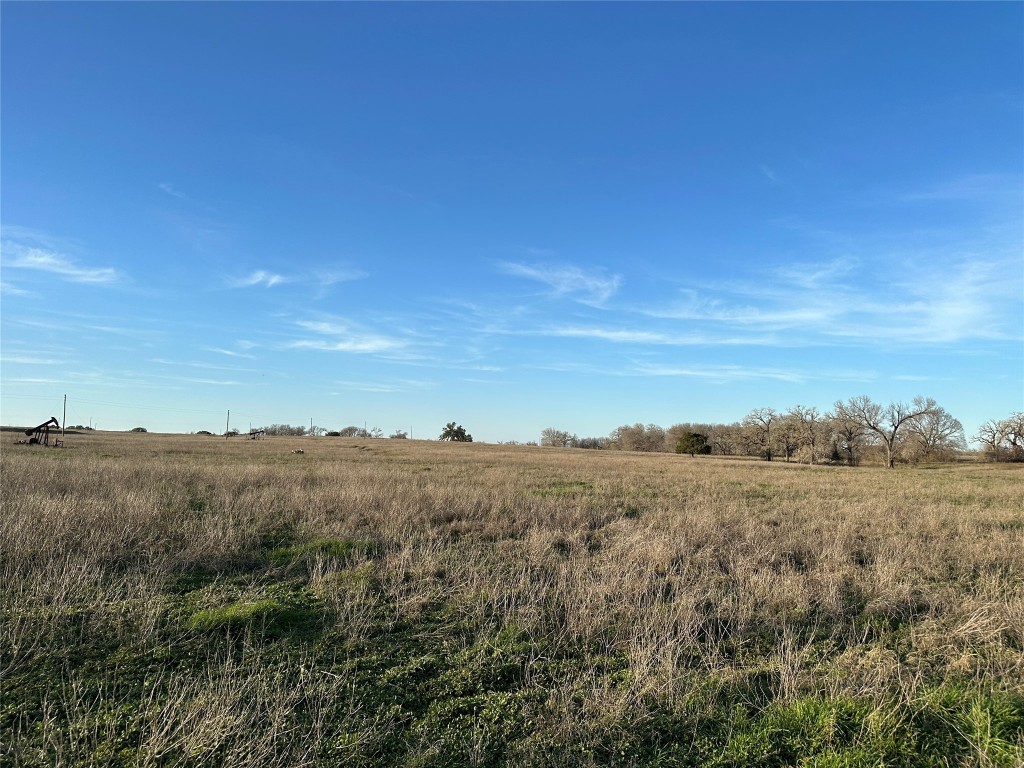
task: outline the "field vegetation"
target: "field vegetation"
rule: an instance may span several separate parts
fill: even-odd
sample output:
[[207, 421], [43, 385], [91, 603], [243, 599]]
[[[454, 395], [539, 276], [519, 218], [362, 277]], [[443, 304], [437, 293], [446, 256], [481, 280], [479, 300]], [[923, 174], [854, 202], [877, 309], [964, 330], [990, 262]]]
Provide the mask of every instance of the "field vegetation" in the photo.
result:
[[195, 436], [93, 432], [69, 437], [63, 450], [3, 444], [0, 567], [0, 765], [186, 766], [1022, 766], [1024, 758], [1024, 465], [974, 463], [881, 467], [815, 466], [724, 457], [353, 438], [270, 437], [257, 441]]

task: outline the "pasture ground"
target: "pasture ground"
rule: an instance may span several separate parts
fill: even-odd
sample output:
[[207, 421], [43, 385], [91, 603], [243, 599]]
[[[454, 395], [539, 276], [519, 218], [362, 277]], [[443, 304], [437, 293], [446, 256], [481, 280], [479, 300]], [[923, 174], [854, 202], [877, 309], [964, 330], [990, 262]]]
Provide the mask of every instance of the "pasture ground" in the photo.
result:
[[1023, 766], [1024, 748], [1024, 467], [979, 464], [857, 469], [668, 455], [385, 440], [89, 434], [69, 436], [65, 449], [16, 446], [6, 433], [0, 456], [0, 764], [127, 766]]

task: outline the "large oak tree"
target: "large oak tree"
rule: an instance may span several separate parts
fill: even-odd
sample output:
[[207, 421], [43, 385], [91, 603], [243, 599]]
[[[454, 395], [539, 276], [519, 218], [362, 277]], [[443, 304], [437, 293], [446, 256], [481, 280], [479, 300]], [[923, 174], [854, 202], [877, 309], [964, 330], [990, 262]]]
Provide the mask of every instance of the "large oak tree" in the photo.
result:
[[894, 468], [900, 444], [909, 428], [927, 414], [933, 413], [937, 408], [935, 401], [929, 398], [916, 397], [911, 405], [900, 402], [891, 403], [886, 406], [876, 403], [866, 396], [851, 397], [847, 402], [837, 401], [834, 408], [834, 414], [837, 419], [852, 422], [872, 434], [884, 448], [887, 468]]

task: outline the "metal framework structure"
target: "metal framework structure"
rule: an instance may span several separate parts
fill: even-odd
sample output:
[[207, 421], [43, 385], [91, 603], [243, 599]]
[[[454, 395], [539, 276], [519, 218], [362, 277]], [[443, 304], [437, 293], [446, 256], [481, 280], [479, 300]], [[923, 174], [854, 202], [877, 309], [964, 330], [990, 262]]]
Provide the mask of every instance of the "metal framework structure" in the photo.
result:
[[[26, 441], [18, 441], [32, 445], [39, 445], [50, 446], [50, 428], [59, 429], [60, 425], [56, 417], [51, 417], [49, 420], [33, 428], [25, 430], [25, 434], [29, 439]], [[55, 439], [53, 444], [58, 447], [62, 445], [62, 441]]]

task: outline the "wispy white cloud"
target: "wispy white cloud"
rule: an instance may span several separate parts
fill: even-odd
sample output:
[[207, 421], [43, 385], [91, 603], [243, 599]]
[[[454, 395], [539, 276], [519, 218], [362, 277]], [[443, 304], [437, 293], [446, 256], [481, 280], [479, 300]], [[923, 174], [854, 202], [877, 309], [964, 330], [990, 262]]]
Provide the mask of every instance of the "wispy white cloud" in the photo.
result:
[[836, 381], [867, 382], [877, 380], [877, 375], [871, 370], [841, 369], [822, 369], [802, 370], [790, 368], [750, 366], [735, 364], [678, 365], [644, 362], [635, 362], [632, 367], [624, 370], [622, 375], [694, 378], [723, 383], [737, 381], [763, 379], [781, 381], [792, 383], [805, 383], [811, 381]]
[[587, 338], [620, 343], [663, 344], [671, 343], [671, 338], [665, 334], [651, 331], [610, 328], [590, 327], [580, 327], [561, 327], [549, 329], [542, 331], [543, 335], [572, 338]]
[[70, 239], [56, 236], [44, 231], [14, 224], [2, 223], [0, 227], [0, 235], [5, 242], [9, 241], [23, 244], [30, 244], [57, 252], [74, 252], [80, 248], [80, 244]]
[[29, 291], [18, 287], [4, 281], [0, 281], [0, 294], [14, 296], [29, 296], [34, 295]]
[[512, 262], [504, 262], [499, 265], [501, 270], [506, 274], [536, 281], [546, 286], [554, 297], [567, 297], [584, 304], [599, 306], [603, 304], [617, 292], [621, 284], [621, 275], [608, 275], [602, 270], [587, 271], [575, 266], [569, 265], [554, 266], [550, 265], [534, 265]]
[[319, 338], [296, 339], [286, 344], [286, 348], [357, 353], [375, 353], [396, 350], [407, 346], [408, 341], [404, 339], [366, 331], [354, 323], [337, 318], [326, 320], [301, 320], [294, 323], [299, 327], [317, 334]]
[[312, 278], [317, 283], [321, 285], [326, 286], [368, 278], [368, 273], [362, 270], [347, 268], [337, 268], [317, 271], [313, 274]]
[[255, 359], [254, 355], [216, 347], [204, 347], [203, 350], [231, 357], [250, 359]]
[[1024, 271], [1018, 257], [1008, 256], [999, 249], [955, 245], [899, 251], [882, 250], [870, 260], [863, 258], [838, 259], [782, 266], [742, 281], [715, 283], [681, 289], [675, 302], [639, 308], [637, 313], [661, 320], [689, 321], [693, 333], [728, 338], [730, 329], [763, 332], [762, 340], [788, 346], [805, 345], [947, 344], [972, 339], [1009, 340], [1021, 337], [1013, 318], [1020, 318]]
[[51, 308], [46, 312], [41, 312], [43, 319], [32, 317], [4, 317], [5, 324], [58, 333], [67, 340], [74, 339], [80, 344], [82, 339], [91, 339], [96, 338], [94, 334], [106, 334], [151, 344], [158, 343], [166, 339], [166, 329], [150, 318], [137, 318], [136, 325], [117, 325], [116, 322], [127, 322], [124, 318], [97, 316], [79, 312], [55, 310]]
[[[134, 382], [129, 379], [124, 379], [130, 383], [143, 384], [152, 384], [153, 380], [163, 381], [189, 385], [232, 386], [238, 386], [244, 383], [234, 380], [219, 379], [185, 376], [179, 376], [160, 374], [147, 374], [145, 379], [140, 379]], [[104, 380], [104, 386], [109, 386], [108, 381]]]
[[334, 392], [335, 396], [346, 392], [357, 391], [376, 393], [392, 393], [407, 392], [434, 386], [433, 382], [403, 379], [394, 381], [384, 382], [353, 381], [341, 380], [334, 382], [338, 386], [344, 388], [345, 392]]
[[[213, 213], [215, 209], [209, 205], [183, 192], [169, 182], [161, 182], [156, 185], [161, 191], [168, 195], [191, 205], [199, 208], [209, 213]], [[193, 219], [197, 222], [202, 221], [199, 219]]]
[[776, 269], [775, 274], [783, 281], [810, 290], [816, 290], [825, 286], [833, 284], [854, 274], [861, 264], [858, 258], [846, 257], [823, 262], [807, 262], [788, 264]]
[[[749, 304], [751, 290], [735, 286], [731, 296], [727, 290], [719, 289], [716, 296], [706, 296], [694, 289], [686, 289], [680, 292], [680, 300], [668, 306], [640, 309], [640, 313], [651, 317], [674, 320], [687, 320], [723, 326], [736, 326], [755, 327], [761, 331], [780, 330], [799, 325], [804, 326], [823, 323], [835, 316], [836, 310], [826, 302], [817, 301], [811, 296], [804, 306], [792, 306], [781, 308], [770, 306], [758, 306]], [[759, 298], [768, 301], [774, 301], [776, 297], [758, 289]], [[777, 288], [768, 291], [773, 294], [777, 293]]]
[[225, 380], [198, 378], [186, 377], [175, 377], [175, 380], [192, 384], [199, 384], [217, 386], [236, 386], [241, 384], [242, 382], [231, 380]]
[[286, 283], [291, 281], [291, 279], [278, 274], [263, 270], [256, 270], [246, 276], [238, 278], [229, 278], [227, 282], [230, 287], [239, 288], [259, 286], [263, 286], [267, 288]]
[[382, 337], [360, 337], [335, 340], [313, 339], [298, 340], [288, 343], [287, 347], [295, 349], [307, 349], [323, 351], [361, 353], [368, 353], [379, 352], [396, 349], [405, 345], [400, 342]]
[[799, 372], [785, 369], [749, 367], [738, 365], [677, 366], [640, 363], [634, 366], [633, 372], [639, 375], [696, 378], [722, 382], [756, 379], [769, 379], [794, 383], [804, 381], [807, 377]]
[[196, 368], [212, 370], [239, 372], [252, 372], [256, 369], [246, 368], [241, 368], [234, 366], [224, 366], [206, 363], [178, 361], [161, 358], [154, 358], [149, 361], [164, 366], [181, 367]]
[[166, 182], [162, 182], [157, 184], [157, 187], [167, 194], [179, 199], [186, 201], [190, 201], [189, 197], [183, 193], [175, 189], [172, 184]]
[[326, 288], [337, 284], [366, 278], [368, 273], [358, 269], [347, 267], [321, 268], [307, 273], [284, 275], [267, 270], [259, 269], [241, 277], [227, 278], [227, 285], [232, 288], [243, 288], [260, 286], [269, 288], [285, 284], [300, 284], [314, 287], [322, 291]]
[[53, 365], [58, 364], [58, 360], [42, 356], [38, 357], [24, 356], [0, 356], [0, 363], [18, 364], [25, 365]]
[[681, 346], [754, 345], [776, 345], [779, 339], [770, 335], [716, 335], [701, 333], [681, 334], [639, 329], [598, 327], [594, 326], [564, 326], [541, 329], [536, 335], [570, 338], [586, 338], [621, 344]]
[[49, 273], [71, 282], [87, 284], [110, 284], [118, 281], [121, 276], [114, 267], [89, 267], [78, 264], [75, 260], [61, 253], [41, 247], [29, 246], [17, 242], [5, 241], [3, 245], [3, 267], [10, 269], [19, 269], [39, 271]]
[[762, 163], [759, 167], [760, 172], [770, 181], [774, 184], [778, 184], [779, 182], [777, 175], [774, 170], [767, 166]]

